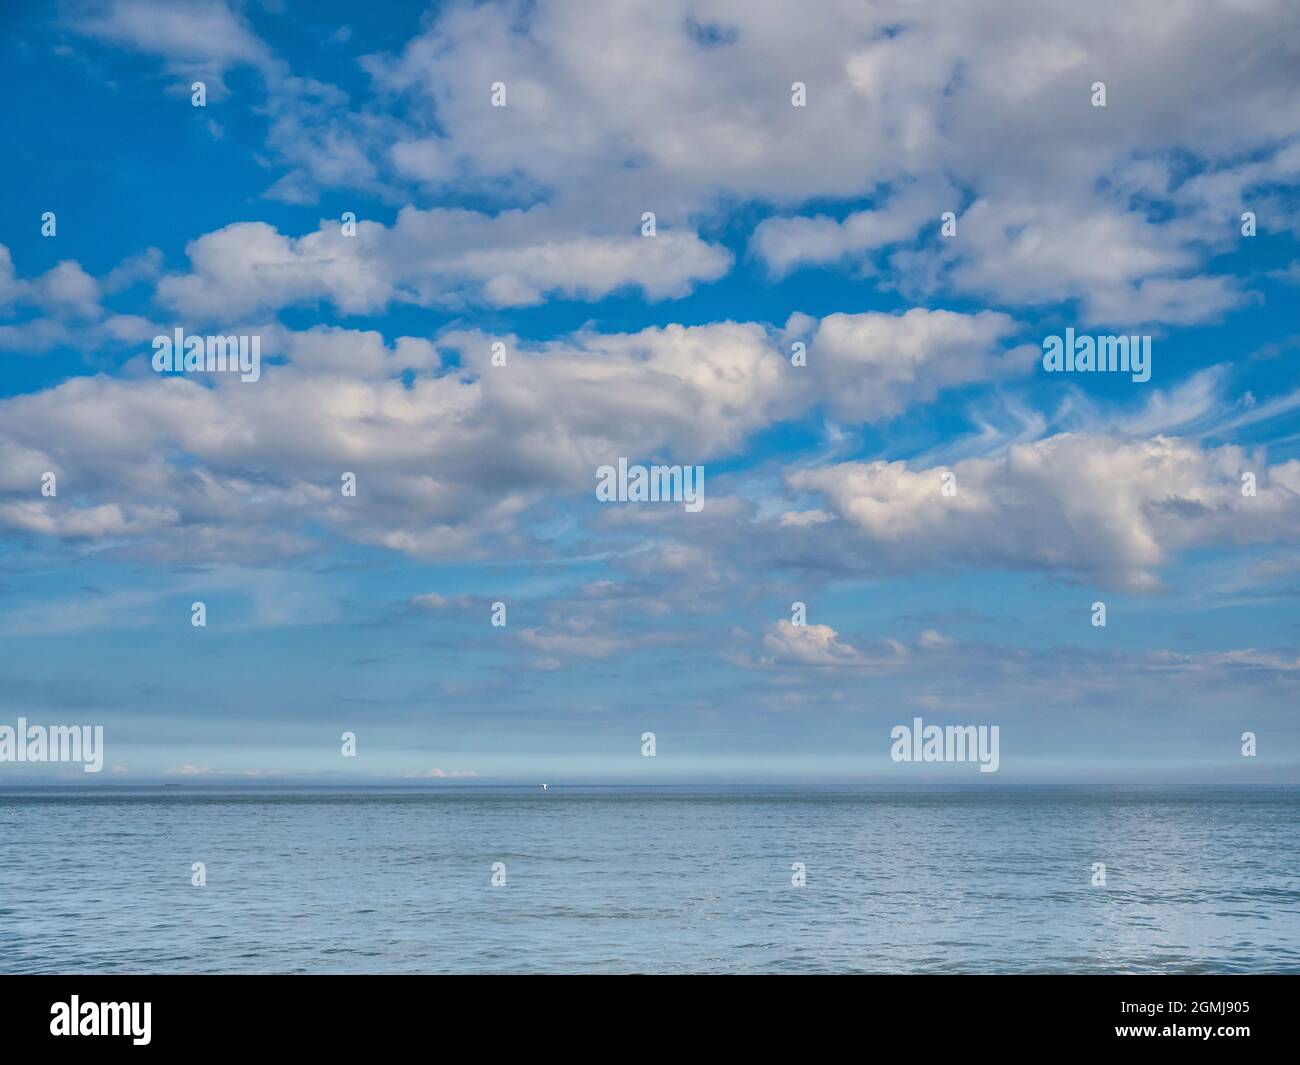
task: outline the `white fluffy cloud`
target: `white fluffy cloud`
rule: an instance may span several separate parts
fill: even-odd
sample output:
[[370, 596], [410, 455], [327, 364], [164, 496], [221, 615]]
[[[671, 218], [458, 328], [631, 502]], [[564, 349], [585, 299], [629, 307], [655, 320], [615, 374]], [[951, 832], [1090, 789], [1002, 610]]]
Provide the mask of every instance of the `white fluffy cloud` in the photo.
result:
[[[524, 513], [560, 498], [592, 498], [596, 468], [625, 456], [640, 462], [664, 455], [692, 465], [739, 453], [752, 435], [824, 403], [853, 421], [881, 419], [947, 386], [1005, 372], [994, 354], [1013, 324], [1003, 315], [913, 311], [897, 316], [878, 314], [795, 320], [814, 333], [809, 367], [792, 367], [784, 341], [760, 324], [723, 322], [691, 327], [674, 325], [625, 334], [581, 333], [541, 345], [469, 331], [448, 332], [436, 344], [406, 336], [387, 346], [378, 333], [319, 327], [303, 333], [252, 324], [230, 329], [262, 335], [264, 364], [258, 383], [159, 377], [149, 369], [147, 350], [134, 359], [130, 378], [78, 377], [49, 390], [0, 401], [0, 492], [11, 496], [0, 522], [27, 533], [143, 541], [166, 525], [187, 526], [196, 550], [221, 544], [223, 528], [247, 522], [265, 530], [258, 543], [269, 552], [302, 550], [309, 541], [295, 529], [323, 521], [344, 537], [424, 557], [480, 552], [488, 538], [516, 536]], [[57, 499], [32, 499], [44, 471], [56, 472], [65, 487]], [[358, 474], [357, 499], [342, 499], [337, 486], [344, 471]], [[507, 347], [506, 366], [491, 365], [491, 344], [499, 338]], [[874, 396], [849, 386], [864, 374], [879, 381]], [[458, 367], [443, 360], [453, 350], [460, 355]]]
[[[900, 315], [871, 312], [860, 314], [833, 314], [823, 318], [811, 333], [808, 365], [833, 416], [853, 422], [872, 421], [899, 413], [912, 402], [931, 400], [943, 388], [1023, 373], [1034, 364], [1040, 351], [1032, 346], [1019, 346], [1006, 356], [998, 356], [1001, 345], [1019, 329], [1008, 315], [987, 311], [972, 315], [914, 308]], [[811, 320], [797, 317], [787, 324], [787, 333], [798, 333], [801, 324], [810, 327]]]
[[[1300, 11], [1288, 0], [1250, 0], [1216, 8], [1190, 2], [1167, 4], [1158, 16], [1117, 0], [1083, 11], [1069, 0], [957, 1], [942, 5], [826, 0], [812, 17], [790, 5], [691, 0], [601, 6], [566, 0], [445, 5], [396, 52], [362, 57], [373, 90], [352, 101], [336, 87], [291, 75], [238, 11], [211, 0], [175, 5], [149, 0], [114, 0], [77, 8], [71, 26], [103, 41], [159, 56], [174, 70], [204, 69], [216, 79], [236, 64], [258, 69], [266, 86], [270, 153], [287, 167], [269, 194], [292, 203], [314, 203], [322, 186], [363, 189], [389, 199], [470, 194], [532, 211], [479, 216], [457, 211], [414, 212], [388, 235], [346, 248], [307, 236], [297, 241], [236, 229], [240, 243], [202, 238], [251, 257], [270, 299], [333, 299], [343, 309], [395, 296], [425, 302], [479, 300], [503, 307], [534, 303], [550, 294], [593, 299], [630, 284], [659, 299], [725, 272], [730, 257], [693, 235], [701, 220], [753, 199], [796, 213], [760, 222], [750, 248], [777, 275], [810, 263], [876, 265], [883, 285], [983, 296], [1004, 307], [1078, 298], [1087, 319], [1118, 324], [1208, 321], [1241, 304], [1244, 295], [1225, 279], [1201, 274], [1210, 253], [1230, 245], [1243, 207], [1261, 210], [1275, 228], [1297, 226], [1277, 189], [1300, 174], [1300, 82], [1290, 41], [1300, 29]], [[206, 259], [167, 289], [196, 307], [210, 278], [246, 300], [252, 295]], [[643, 210], [667, 224], [657, 246], [629, 239]], [[873, 208], [799, 216], [806, 203], [865, 198]], [[939, 216], [948, 209], [962, 216], [956, 238], [938, 237]], [[1091, 106], [1091, 85], [1107, 84], [1107, 107]], [[807, 107], [790, 106], [794, 82], [806, 84]], [[507, 107], [491, 107], [491, 85], [506, 85]]]
[[631, 219], [624, 235], [612, 236], [570, 231], [545, 207], [490, 216], [468, 210], [422, 210], [406, 207], [391, 227], [361, 220], [354, 236], [344, 236], [339, 222], [324, 221], [317, 231], [294, 239], [261, 222], [236, 223], [200, 237], [187, 246], [192, 272], [164, 277], [157, 288], [160, 301], [175, 310], [209, 320], [306, 303], [329, 302], [343, 315], [381, 311], [394, 302], [449, 306], [467, 303], [514, 307], [538, 304], [547, 296], [597, 299], [624, 287], [637, 287], [651, 300], [685, 295], [695, 282], [715, 280], [727, 271], [731, 254], [689, 232], [666, 230], [643, 238]]
[[113, 342], [138, 342], [157, 332], [143, 317], [115, 314], [103, 307], [103, 297], [157, 276], [162, 257], [156, 248], [127, 259], [101, 278], [94, 278], [75, 260], [63, 260], [40, 275], [26, 279], [18, 276], [9, 249], [0, 243], [0, 352], [40, 354], [60, 345], [69, 345], [85, 352]]
[[[76, 7], [70, 24], [98, 39], [163, 57], [170, 69], [256, 67], [267, 85], [271, 152], [294, 168], [276, 184], [280, 198], [308, 203], [319, 186], [418, 188], [421, 202], [485, 202], [511, 209], [403, 208], [390, 226], [363, 220], [351, 238], [332, 219], [297, 237], [260, 222], [238, 222], [192, 241], [189, 269], [159, 282], [158, 301], [176, 314], [221, 323], [305, 303], [361, 315], [397, 305], [516, 307], [635, 289], [651, 300], [677, 297], [726, 273], [731, 254], [698, 235], [734, 205], [764, 200], [784, 213], [757, 226], [750, 248], [777, 275], [812, 263], [852, 265], [905, 292], [950, 291], [1007, 306], [1079, 301], [1083, 317], [1121, 324], [1212, 320], [1249, 297], [1231, 281], [1200, 273], [1209, 252], [1231, 247], [1243, 204], [1278, 205], [1277, 188], [1300, 175], [1300, 84], [1290, 43], [1300, 12], [1285, 0], [1252, 0], [1215, 10], [1188, 1], [1151, 13], [1119, 2], [1085, 10], [1064, 0], [924, 5], [831, 0], [812, 18], [790, 6], [695, 0], [599, 7], [573, 2], [454, 4], [438, 9], [402, 49], [363, 60], [378, 94], [352, 102], [336, 88], [290, 76], [236, 8], [195, 0], [184, 24], [154, 0], [116, 0]], [[324, 330], [281, 338], [279, 365], [255, 388], [202, 388], [190, 381], [90, 379], [3, 403], [0, 482], [22, 491], [35, 467], [81, 469], [95, 487], [83, 506], [123, 508], [70, 520], [74, 506], [26, 502], [5, 512], [15, 529], [76, 528], [123, 536], [174, 513], [178, 522], [215, 532], [256, 500], [267, 522], [322, 519], [350, 537], [425, 556], [469, 550], [484, 537], [516, 535], [521, 514], [558, 494], [583, 491], [593, 462], [672, 451], [691, 462], [732, 454], [749, 435], [820, 405], [844, 422], [883, 420], [946, 389], [1024, 371], [1030, 364], [1007, 315], [919, 311], [793, 319], [779, 338], [760, 325], [729, 323], [577, 337], [531, 348], [513, 343], [509, 370], [486, 367], [488, 335], [450, 334], [470, 372], [448, 372], [430, 342]], [[1235, 496], [1223, 455], [1184, 441], [1057, 436], [958, 464], [959, 496], [940, 501], [934, 471], [878, 462], [800, 471], [789, 483], [817, 500], [779, 520], [781, 535], [873, 544], [904, 565], [936, 559], [1038, 567], [1143, 586], [1180, 543], [1285, 535], [1280, 518], [1292, 515], [1288, 467], [1274, 467], [1255, 501]], [[0, 305], [39, 296], [49, 321], [0, 326], [0, 346], [67, 343], [66, 320], [97, 305], [96, 281], [67, 263], [37, 281], [19, 281], [0, 259]], [[366, 470], [367, 505], [347, 509], [334, 495], [339, 470]], [[118, 318], [102, 328], [135, 338], [149, 323]], [[659, 213], [658, 237], [636, 234], [642, 210]], [[789, 342], [808, 341], [808, 367], [789, 366]], [[958, 212], [957, 236], [937, 235], [942, 210]], [[1106, 81], [1108, 107], [1090, 106], [1091, 84]], [[807, 83], [808, 107], [791, 107], [793, 81]], [[490, 85], [506, 84], [508, 107], [491, 107]]]
[[767, 266], [771, 274], [779, 278], [798, 266], [835, 264], [847, 259], [861, 260], [865, 253], [910, 240], [923, 224], [936, 221], [935, 206], [955, 202], [956, 193], [946, 186], [931, 183], [927, 188], [909, 184], [878, 207], [850, 213], [842, 221], [826, 215], [804, 216], [776, 216], [766, 219], [755, 228], [749, 247]]
[[[913, 469], [903, 462], [854, 462], [791, 473], [789, 488], [813, 497], [839, 521], [802, 526], [788, 520], [783, 526], [790, 535], [822, 538], [829, 548], [839, 530], [848, 534], [838, 547], [878, 566], [933, 570], [965, 565], [1036, 569], [1132, 589], [1152, 588], [1158, 581], [1157, 569], [1177, 550], [1198, 546], [1295, 541], [1300, 517], [1300, 461], [1270, 466], [1236, 445], [1207, 449], [1191, 441], [1162, 437], [1138, 441], [1088, 434], [1063, 434], [1032, 443], [1014, 445], [998, 458], [967, 459], [947, 468]], [[1252, 471], [1258, 479], [1258, 495], [1244, 496], [1241, 475]], [[955, 475], [955, 495], [942, 494], [943, 473]]]
[[823, 624], [796, 625], [783, 618], [768, 629], [762, 640], [763, 649], [771, 657], [766, 660], [774, 664], [817, 666], [881, 671], [896, 667], [907, 657], [908, 647], [895, 640], [883, 641], [878, 646], [863, 648], [845, 642], [834, 628]]
[[[1242, 299], [1225, 280], [1195, 277], [1209, 250], [1231, 239], [1244, 196], [1268, 183], [1293, 178], [1300, 87], [1288, 38], [1300, 25], [1294, 4], [1261, 0], [1216, 10], [1188, 3], [1165, 8], [1159, 17], [1121, 3], [1083, 12], [1065, 0], [989, 5], [971, 0], [931, 8], [894, 2], [822, 4], [815, 19], [789, 6], [671, 1], [652, 5], [496, 4], [449, 8], [397, 55], [367, 59], [377, 83], [410, 98], [409, 132], [392, 150], [392, 162], [405, 176], [434, 185], [471, 179], [526, 196], [544, 188], [599, 215], [638, 201], [678, 218], [739, 197], [795, 206], [813, 199], [876, 196], [883, 206], [846, 216], [780, 217], [760, 223], [751, 247], [778, 274], [805, 263], [834, 263], [923, 237], [895, 266], [907, 284], [988, 296], [1007, 305], [1079, 298], [1095, 320], [1187, 322], [1215, 317]], [[938, 238], [939, 215], [969, 207], [952, 242]], [[509, 90], [509, 107], [490, 109], [487, 86], [501, 80]], [[1197, 159], [1214, 177], [1185, 180], [1178, 159]], [[807, 107], [791, 107], [792, 82], [807, 84]], [[1106, 82], [1107, 107], [1091, 106], [1091, 85]]]
[[224, 74], [233, 67], [246, 65], [268, 70], [276, 66], [271, 50], [253, 31], [245, 18], [221, 0], [86, 0], [72, 4], [67, 24], [75, 31], [131, 50], [162, 57], [168, 70], [187, 79], [194, 78], [207, 82], [210, 94], [217, 98], [225, 94]]

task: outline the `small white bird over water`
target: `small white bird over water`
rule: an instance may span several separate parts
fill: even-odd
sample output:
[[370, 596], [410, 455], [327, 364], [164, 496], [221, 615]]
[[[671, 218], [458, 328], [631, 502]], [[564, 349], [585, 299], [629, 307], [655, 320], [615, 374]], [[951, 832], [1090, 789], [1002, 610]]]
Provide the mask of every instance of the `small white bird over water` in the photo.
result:
[[548, 790], [548, 785], [544, 783], [541, 786], [542, 790], [544, 791]]

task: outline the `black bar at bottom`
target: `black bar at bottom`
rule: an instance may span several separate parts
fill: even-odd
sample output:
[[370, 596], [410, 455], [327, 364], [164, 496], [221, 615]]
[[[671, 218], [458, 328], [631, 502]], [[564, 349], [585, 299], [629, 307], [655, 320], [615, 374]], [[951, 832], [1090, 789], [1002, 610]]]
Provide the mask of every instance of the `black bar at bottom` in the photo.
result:
[[281, 1050], [329, 1052], [398, 1050], [411, 1046], [560, 1053], [627, 1049], [678, 1054], [688, 1047], [759, 1045], [765, 1052], [828, 1049], [827, 1039], [851, 1038], [860, 1049], [907, 1046], [919, 1053], [945, 1048], [981, 1051], [1048, 1048], [1203, 1047], [1216, 1054], [1281, 1050], [1295, 1042], [1294, 983], [1272, 976], [1006, 976], [707, 977], [663, 978], [603, 976], [546, 977], [246, 976], [36, 976], [0, 978], [0, 1048], [11, 1061], [13, 1051], [97, 1053], [111, 1044], [129, 1052]]

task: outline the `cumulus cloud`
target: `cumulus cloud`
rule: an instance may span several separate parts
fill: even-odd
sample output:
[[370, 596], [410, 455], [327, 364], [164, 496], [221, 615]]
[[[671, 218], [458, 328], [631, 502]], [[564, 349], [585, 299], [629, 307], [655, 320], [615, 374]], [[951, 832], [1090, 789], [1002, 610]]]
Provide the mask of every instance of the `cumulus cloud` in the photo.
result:
[[[1037, 360], [1040, 349], [1023, 344], [1003, 358], [999, 348], [1019, 328], [1008, 315], [987, 311], [972, 315], [914, 308], [902, 314], [869, 313], [828, 315], [816, 327], [809, 350], [809, 364], [831, 411], [837, 418], [854, 421], [871, 421], [896, 414], [913, 402], [931, 400], [941, 389], [979, 381], [988, 381], [1028, 371]], [[799, 320], [787, 324], [787, 332], [798, 332]]]
[[155, 248], [127, 259], [101, 278], [93, 277], [75, 260], [63, 260], [36, 277], [19, 277], [8, 248], [0, 243], [0, 350], [39, 355], [59, 345], [70, 345], [86, 352], [116, 341], [139, 340], [156, 332], [144, 318], [113, 313], [102, 304], [105, 297], [157, 276], [161, 255]]
[[[222, 530], [230, 523], [262, 529], [254, 544], [300, 551], [308, 541], [285, 534], [299, 524], [324, 521], [346, 538], [426, 557], [483, 550], [492, 537], [510, 534], [524, 509], [554, 494], [591, 493], [595, 467], [615, 456], [681, 446], [707, 457], [737, 444], [764, 422], [779, 401], [781, 361], [757, 326], [724, 326], [585, 339], [540, 352], [513, 351], [508, 374], [420, 373], [408, 386], [400, 375], [430, 355], [417, 343], [384, 348], [371, 333], [349, 337], [359, 356], [352, 374], [339, 371], [338, 333], [326, 330], [287, 346], [292, 361], [267, 373], [256, 387], [223, 381], [212, 389], [191, 379], [78, 377], [47, 391], [5, 399], [0, 427], [0, 485], [11, 494], [0, 515], [8, 526], [32, 534], [103, 537], [146, 532], [148, 525], [183, 524], [193, 551], [222, 550]], [[31, 498], [45, 470], [78, 480], [80, 504]], [[358, 474], [357, 506], [340, 496], [338, 485], [343, 470]], [[459, 342], [487, 355], [484, 338], [463, 334]], [[715, 419], [697, 420], [700, 410], [713, 410]]]
[[844, 642], [833, 627], [822, 624], [810, 624], [796, 625], [784, 618], [774, 624], [763, 636], [763, 647], [777, 663], [841, 667], [878, 667], [893, 663], [907, 654], [906, 646], [894, 641], [887, 642], [880, 651], [869, 652]]
[[[522, 307], [554, 294], [590, 300], [631, 284], [660, 299], [727, 271], [731, 257], [695, 235], [699, 222], [754, 199], [796, 212], [830, 200], [846, 207], [767, 219], [758, 225], [749, 247], [777, 276], [806, 264], [871, 263], [906, 294], [952, 291], [1011, 306], [1077, 299], [1090, 321], [1121, 323], [1212, 321], [1248, 298], [1227, 279], [1202, 273], [1209, 254], [1229, 246], [1246, 202], [1295, 227], [1284, 193], [1300, 169], [1294, 118], [1300, 97], [1291, 40], [1300, 18], [1288, 0], [1265, 0], [1223, 9], [1176, 3], [1158, 19], [1119, 3], [1085, 13], [1065, 0], [988, 4], [966, 0], [931, 8], [893, 1], [830, 0], [813, 19], [788, 6], [673, 1], [593, 11], [584, 4], [514, 0], [442, 7], [402, 48], [361, 60], [373, 83], [355, 102], [335, 86], [290, 74], [237, 10], [211, 0], [175, 5], [149, 0], [115, 0], [78, 7], [70, 25], [103, 41], [163, 57], [171, 69], [207, 69], [215, 80], [237, 64], [259, 70], [267, 87], [268, 151], [286, 170], [269, 190], [272, 198], [309, 205], [328, 187], [362, 188], [390, 200], [471, 195], [525, 210], [494, 215], [434, 208], [348, 249], [320, 240], [239, 233], [272, 300], [334, 299], [345, 312], [391, 298]], [[629, 235], [644, 209], [668, 223], [657, 243], [638, 243]], [[200, 265], [193, 283], [172, 281], [170, 295], [199, 308], [207, 278]], [[203, 265], [237, 299], [255, 295], [208, 260]], [[939, 216], [950, 209], [962, 217], [954, 239], [938, 237]], [[1108, 84], [1108, 107], [1091, 107], [1091, 84]], [[509, 106], [491, 107], [490, 85], [505, 84]], [[808, 106], [791, 107], [791, 85], [805, 83]]]
[[[824, 582], [952, 569], [1017, 569], [1099, 588], [1155, 589], [1180, 551], [1297, 542], [1300, 464], [1220, 442], [1295, 413], [1300, 392], [1273, 391], [1284, 360], [1239, 368], [1256, 395], [1228, 396], [1230, 369], [1183, 373], [1131, 405], [1099, 380], [1027, 380], [1041, 350], [1020, 324], [1032, 308], [1038, 324], [1191, 325], [1216, 321], [1258, 298], [1249, 285], [1296, 280], [1289, 250], [1233, 278], [1212, 273], [1238, 245], [1240, 211], [1258, 210], [1263, 234], [1300, 233], [1293, 200], [1300, 167], [1297, 8], [1283, 0], [1167, 5], [1158, 19], [1133, 4], [960, 0], [933, 9], [900, 0], [826, 0], [814, 18], [789, 5], [684, 0], [599, 6], [560, 0], [439, 4], [392, 53], [366, 56], [348, 89], [293, 74], [256, 32], [277, 24], [254, 5], [213, 0], [71, 2], [64, 23], [91, 40], [155, 60], [172, 93], [199, 77], [219, 99], [232, 72], [265, 133], [266, 197], [295, 208], [327, 202], [322, 222], [261, 222], [248, 188], [232, 187], [228, 226], [192, 236], [185, 258], [148, 251], [101, 275], [54, 257], [21, 274], [0, 246], [0, 352], [74, 345], [111, 372], [59, 380], [33, 368], [42, 390], [0, 399], [0, 535], [35, 553], [186, 562], [185, 594], [202, 584], [192, 569], [238, 555], [262, 623], [332, 619], [314, 565], [259, 566], [337, 548], [348, 563], [368, 564], [367, 544], [425, 561], [523, 559], [527, 571], [500, 573], [512, 627], [493, 644], [545, 671], [577, 665], [612, 674], [624, 653], [679, 666], [727, 653], [778, 705], [862, 709], [862, 693], [944, 710], [1126, 708], [1138, 698], [1185, 706], [1239, 706], [1242, 678], [1279, 708], [1295, 705], [1297, 652], [1256, 633], [1207, 651], [1014, 648], [974, 644], [971, 629], [1025, 620], [926, 613], [904, 639], [858, 635], [828, 595], [816, 625], [743, 628]], [[609, 303], [610, 319], [548, 341], [531, 338], [573, 313], [495, 313], [614, 296], [675, 300], [725, 277], [743, 248], [747, 283], [823, 266], [842, 275], [815, 295], [820, 317], [666, 325], [666, 308]], [[261, 335], [265, 365], [257, 386], [193, 376], [163, 379], [147, 369], [148, 338], [175, 327]], [[618, 459], [710, 463], [706, 511], [593, 506], [594, 469]], [[8, 634], [83, 632], [161, 615], [153, 601], [67, 598], [5, 619]], [[413, 577], [385, 619], [424, 637], [441, 613], [481, 609], [491, 598], [436, 592], [427, 572]], [[324, 325], [297, 331], [276, 320], [400, 312], [402, 331], [467, 308], [490, 310], [429, 337]], [[511, 704], [479, 676], [440, 681], [449, 702]], [[1218, 582], [1241, 597], [1294, 594], [1261, 572]], [[748, 294], [785, 318], [805, 279]], [[727, 284], [680, 309], [698, 323], [736, 290]], [[111, 311], [116, 295], [151, 281], [155, 303]], [[833, 314], [851, 276], [853, 305], [915, 309]], [[699, 695], [700, 713], [727, 713], [722, 686]], [[362, 213], [355, 236], [344, 237], [336, 212]], [[44, 471], [59, 474], [58, 498], [39, 496]], [[1094, 80], [1108, 83], [1109, 107], [1089, 105]], [[660, 220], [656, 238], [637, 233], [645, 210]], [[1273, 437], [1283, 458], [1295, 452], [1290, 427]], [[806, 83], [808, 107], [791, 107], [792, 82]], [[507, 85], [508, 107], [489, 105], [494, 81]], [[1259, 475], [1258, 496], [1240, 494], [1245, 470]], [[340, 495], [342, 472], [357, 474], [357, 496]], [[958, 216], [955, 236], [939, 235], [942, 212]], [[506, 344], [508, 365], [490, 364], [493, 342]], [[794, 342], [807, 344], [807, 365], [790, 364]], [[736, 628], [702, 622], [725, 608]]]
[[[790, 489], [816, 497], [849, 535], [839, 546], [849, 553], [868, 551], [878, 564], [924, 570], [966, 565], [1035, 569], [1131, 589], [1149, 589], [1158, 583], [1157, 569], [1177, 550], [1193, 546], [1295, 540], [1300, 507], [1300, 463], [1293, 460], [1270, 467], [1238, 446], [1204, 448], [1192, 441], [1162, 437], [1139, 441], [1088, 434], [1061, 434], [1041, 441], [1014, 445], [998, 458], [971, 458], [947, 468], [916, 469], [903, 462], [856, 462], [794, 472], [787, 478]], [[1241, 474], [1252, 471], [1258, 475], [1258, 496], [1243, 496]], [[956, 493], [945, 497], [941, 487], [945, 472], [955, 477]], [[803, 535], [824, 537], [836, 526], [819, 525], [803, 531]]]
[[[388, 345], [377, 332], [319, 327], [303, 332], [253, 324], [230, 329], [263, 336], [263, 377], [256, 385], [154, 375], [143, 351], [125, 378], [75, 378], [51, 389], [0, 402], [0, 491], [11, 491], [0, 520], [29, 534], [140, 539], [176, 523], [188, 528], [195, 551], [219, 546], [225, 523], [243, 520], [265, 529], [258, 542], [267, 551], [304, 551], [311, 540], [291, 530], [322, 522], [344, 538], [427, 558], [481, 551], [490, 543], [515, 536], [525, 514], [558, 498], [591, 498], [596, 468], [623, 458], [697, 464], [740, 452], [755, 434], [824, 404], [840, 418], [866, 422], [887, 418], [947, 387], [1013, 373], [1024, 361], [995, 355], [1015, 324], [995, 312], [970, 315], [916, 309], [900, 316], [874, 313], [791, 320], [812, 337], [808, 367], [791, 366], [782, 336], [758, 323], [722, 322], [609, 335], [589, 330], [537, 345], [507, 335], [508, 365], [491, 366], [492, 335], [455, 329], [433, 342], [405, 336]], [[79, 505], [31, 500], [28, 493], [45, 470], [82, 479]], [[339, 496], [339, 478], [347, 470], [359, 478], [356, 501]], [[715, 497], [711, 517], [729, 512]]]
[[904, 192], [879, 207], [850, 213], [842, 221], [826, 215], [804, 216], [775, 216], [759, 223], [750, 239], [750, 250], [764, 262], [773, 276], [780, 277], [801, 265], [831, 265], [847, 259], [860, 261], [866, 253], [910, 240], [925, 222], [937, 223], [935, 205], [952, 202], [956, 194], [947, 188], [931, 187], [923, 190], [908, 185]]
[[135, 506], [123, 507], [117, 504], [104, 504], [96, 506], [75, 506], [58, 510], [52, 503], [43, 500], [39, 502], [6, 502], [0, 505], [0, 525], [16, 531], [72, 538], [97, 539], [116, 536], [145, 534], [176, 523], [178, 514], [168, 507]]
[[469, 304], [514, 307], [538, 304], [546, 297], [597, 299], [629, 286], [653, 300], [684, 296], [696, 283], [714, 280], [727, 271], [732, 258], [727, 250], [705, 243], [695, 233], [666, 230], [645, 238], [631, 224], [623, 235], [575, 232], [545, 207], [489, 215], [461, 209], [421, 210], [409, 207], [401, 209], [392, 227], [361, 220], [354, 236], [344, 236], [339, 222], [323, 221], [317, 231], [294, 239], [261, 222], [235, 223], [198, 238], [186, 246], [192, 272], [164, 277], [157, 288], [160, 302], [180, 312], [211, 319], [308, 303], [331, 303], [343, 315], [381, 311], [392, 303], [447, 306]]
[[[397, 54], [366, 60], [377, 83], [412, 100], [411, 132], [394, 147], [391, 160], [408, 177], [433, 184], [457, 180], [552, 191], [560, 204], [577, 189], [590, 209], [602, 211], [609, 186], [680, 217], [732, 198], [758, 198], [780, 205], [877, 195], [885, 206], [845, 215], [771, 218], [758, 226], [751, 247], [777, 275], [804, 263], [832, 263], [909, 241], [929, 219], [920, 248], [908, 248], [895, 265], [910, 285], [984, 294], [1006, 304], [1080, 298], [1089, 317], [1115, 321], [1195, 321], [1215, 317], [1242, 299], [1224, 279], [1194, 276], [1209, 249], [1228, 239], [1241, 196], [1291, 175], [1300, 87], [1284, 27], [1296, 28], [1297, 13], [1283, 1], [1215, 11], [1180, 4], [1158, 20], [1117, 4], [1101, 18], [1062, 3], [947, 4], [940, 10], [892, 3], [820, 5], [816, 20], [780, 7], [670, 3], [628, 11], [619, 7], [599, 14], [564, 3], [451, 7]], [[1176, 160], [1191, 155], [1213, 170], [1214, 180], [1187, 181]], [[621, 58], [651, 38], [656, 53], [628, 77]], [[500, 79], [510, 90], [510, 106], [492, 111], [482, 88]], [[949, 209], [963, 215], [956, 239], [938, 238], [939, 215]], [[1100, 79], [1109, 85], [1108, 107], [1091, 107], [1091, 84]], [[789, 88], [795, 79], [807, 84], [808, 106], [790, 107]]]
[[39, 276], [25, 280], [19, 277], [8, 248], [0, 243], [0, 314], [12, 315], [23, 305], [36, 308], [51, 318], [62, 321], [92, 318], [100, 315], [101, 285], [74, 260], [63, 260]]
[[1093, 640], [1064, 641], [1052, 647], [1030, 649], [1012, 644], [950, 641], [934, 646], [922, 636], [914, 644], [899, 643], [900, 652], [891, 654], [888, 641], [872, 645], [875, 653], [818, 658], [812, 638], [795, 653], [788, 653], [779, 639], [764, 640], [765, 657], [738, 661], [738, 665], [766, 670], [779, 680], [780, 697], [772, 700], [774, 710], [805, 706], [844, 714], [911, 707], [958, 717], [970, 714], [991, 715], [1024, 736], [1043, 727], [1059, 742], [1060, 728], [1086, 711], [1085, 721], [1107, 720], [1137, 704], [1184, 722], [1191, 717], [1220, 718], [1226, 706], [1238, 705], [1245, 684], [1259, 706], [1290, 707], [1300, 689], [1300, 663], [1295, 648], [1232, 648], [1192, 651], [1099, 648]]
[[[761, 651], [748, 659], [741, 658], [738, 663], [748, 667], [773, 668], [797, 672], [807, 667], [831, 671], [842, 670], [870, 676], [899, 675], [909, 671], [933, 670], [936, 656], [967, 653], [955, 641], [933, 629], [924, 630], [911, 642], [894, 638], [855, 641], [847, 638], [830, 625], [809, 623], [797, 625], [784, 618], [767, 627], [760, 641]], [[736, 636], [745, 639], [747, 634], [737, 631]]]

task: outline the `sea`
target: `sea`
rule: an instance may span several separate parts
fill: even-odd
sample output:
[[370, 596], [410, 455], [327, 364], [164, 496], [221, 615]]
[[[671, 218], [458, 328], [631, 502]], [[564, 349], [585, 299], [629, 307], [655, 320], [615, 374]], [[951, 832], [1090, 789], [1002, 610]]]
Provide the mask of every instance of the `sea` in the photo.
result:
[[1020, 787], [921, 790], [870, 786], [552, 787], [305, 788], [37, 788], [0, 790], [0, 973], [1300, 973], [1300, 788]]

